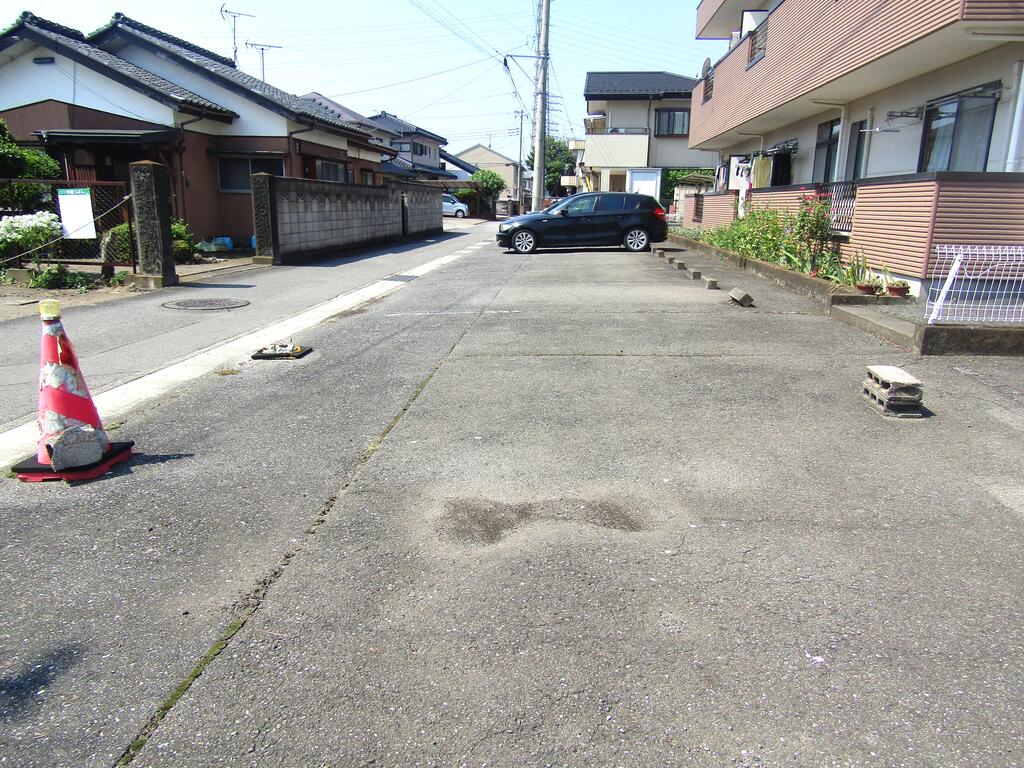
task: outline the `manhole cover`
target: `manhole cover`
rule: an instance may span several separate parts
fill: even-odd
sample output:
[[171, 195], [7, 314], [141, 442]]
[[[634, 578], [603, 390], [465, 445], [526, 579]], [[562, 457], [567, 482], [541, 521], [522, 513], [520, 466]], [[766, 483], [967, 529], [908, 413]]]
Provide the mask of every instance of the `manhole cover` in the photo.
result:
[[187, 310], [221, 310], [237, 308], [248, 305], [250, 302], [246, 300], [227, 298], [208, 298], [204, 299], [191, 299], [167, 302], [162, 305], [167, 308]]

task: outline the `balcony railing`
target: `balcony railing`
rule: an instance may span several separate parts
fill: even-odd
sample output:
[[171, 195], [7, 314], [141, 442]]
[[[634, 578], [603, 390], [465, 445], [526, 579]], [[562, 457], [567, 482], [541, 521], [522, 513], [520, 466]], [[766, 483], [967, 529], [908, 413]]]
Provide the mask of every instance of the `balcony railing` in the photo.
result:
[[853, 222], [857, 193], [856, 183], [851, 181], [829, 183], [820, 185], [819, 190], [820, 197], [830, 199], [830, 214], [833, 230], [839, 233], [848, 233], [852, 231]]
[[766, 48], [766, 40], [768, 20], [766, 19], [749, 33], [748, 67], [752, 66], [762, 59], [765, 54]]
[[647, 128], [641, 127], [610, 127], [588, 126], [587, 133], [594, 135], [645, 135], [649, 132]]

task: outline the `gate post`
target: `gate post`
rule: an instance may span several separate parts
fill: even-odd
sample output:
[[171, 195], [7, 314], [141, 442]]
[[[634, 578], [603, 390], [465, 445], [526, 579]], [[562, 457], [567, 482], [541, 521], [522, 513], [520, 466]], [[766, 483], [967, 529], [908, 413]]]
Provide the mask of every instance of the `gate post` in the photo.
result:
[[251, 176], [251, 190], [254, 231], [256, 242], [254, 264], [280, 265], [282, 261], [280, 251], [277, 206], [277, 183], [275, 177], [266, 173], [256, 173]]
[[129, 164], [133, 203], [134, 231], [137, 247], [139, 274], [131, 276], [133, 281], [139, 287], [154, 289], [177, 284], [178, 278], [176, 273], [171, 232], [172, 209], [171, 204], [172, 194], [170, 176], [166, 166], [150, 161], [141, 161]]

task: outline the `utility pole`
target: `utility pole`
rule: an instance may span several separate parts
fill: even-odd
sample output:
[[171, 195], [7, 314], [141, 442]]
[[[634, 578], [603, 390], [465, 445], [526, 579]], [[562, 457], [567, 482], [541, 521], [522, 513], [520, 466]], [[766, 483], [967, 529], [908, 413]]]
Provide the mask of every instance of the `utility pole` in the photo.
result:
[[525, 202], [522, 186], [523, 148], [523, 120], [526, 114], [523, 110], [517, 110], [515, 114], [519, 119], [519, 127], [518, 140], [519, 148], [518, 163], [516, 169], [516, 198], [518, 210], [517, 213], [523, 213]]
[[537, 55], [538, 56], [534, 126], [534, 154], [532, 210], [541, 210], [545, 189], [545, 152], [547, 121], [547, 84], [549, 45], [550, 0], [540, 0], [541, 6]]
[[266, 83], [265, 72], [265, 52], [269, 49], [279, 49], [283, 46], [254, 43], [246, 40], [245, 47], [252, 49], [258, 49], [260, 54], [261, 70], [261, 80]]

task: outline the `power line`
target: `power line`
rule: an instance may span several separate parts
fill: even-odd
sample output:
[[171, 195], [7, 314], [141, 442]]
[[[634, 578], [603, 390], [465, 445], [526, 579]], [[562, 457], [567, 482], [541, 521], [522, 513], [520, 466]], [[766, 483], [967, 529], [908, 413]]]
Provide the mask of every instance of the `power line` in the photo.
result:
[[406, 114], [408, 118], [426, 109], [446, 100], [449, 97], [469, 86], [493, 70], [493, 66], [476, 75], [467, 82], [459, 86], [443, 96], [413, 111]]
[[486, 44], [472, 39], [469, 35], [459, 29], [453, 22], [433, 11], [424, 4], [424, 0], [408, 0], [411, 4], [452, 34], [478, 51], [486, 54], [490, 57], [495, 58], [500, 57], [500, 53], [496, 51], [491, 52]]
[[479, 59], [469, 63], [426, 75], [397, 82], [365, 89], [350, 92], [331, 94], [326, 94], [331, 98], [341, 97], [370, 92], [403, 85], [414, 82], [420, 81], [470, 67], [483, 62], [492, 57], [489, 56], [483, 59]]

